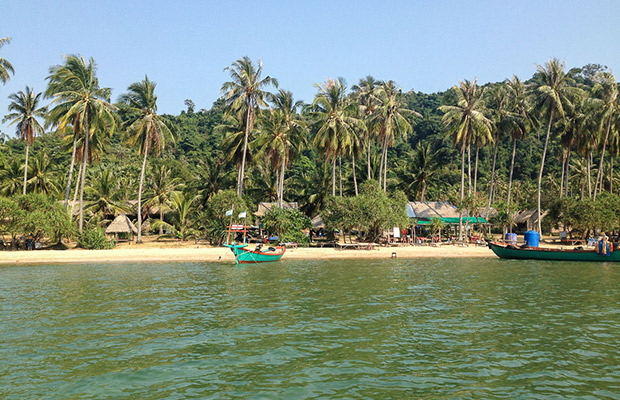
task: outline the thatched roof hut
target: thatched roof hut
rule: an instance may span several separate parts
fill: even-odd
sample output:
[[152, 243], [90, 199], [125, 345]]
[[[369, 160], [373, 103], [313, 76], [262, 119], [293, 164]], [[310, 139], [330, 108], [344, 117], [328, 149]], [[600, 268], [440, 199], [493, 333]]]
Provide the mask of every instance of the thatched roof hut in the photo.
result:
[[[258, 210], [253, 214], [259, 218], [263, 216], [269, 211], [274, 208], [278, 208], [278, 202], [261, 202], [258, 206]], [[299, 209], [298, 202], [283, 202], [281, 209]]]
[[323, 229], [325, 228], [325, 224], [322, 219], [319, 215], [318, 215], [311, 219], [312, 227], [312, 229], [316, 230]]
[[121, 214], [116, 217], [112, 223], [107, 227], [105, 233], [107, 234], [130, 233], [137, 234], [138, 231], [136, 227], [129, 219], [125, 214]]

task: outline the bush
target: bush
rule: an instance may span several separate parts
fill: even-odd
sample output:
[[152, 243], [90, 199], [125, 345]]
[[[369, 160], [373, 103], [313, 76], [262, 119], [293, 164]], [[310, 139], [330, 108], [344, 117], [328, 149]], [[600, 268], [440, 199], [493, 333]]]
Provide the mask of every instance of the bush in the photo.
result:
[[280, 242], [293, 242], [299, 244], [304, 244], [309, 243], [309, 236], [301, 231], [311, 228], [311, 219], [296, 209], [289, 209], [273, 208], [266, 213], [262, 219], [262, 222], [268, 232], [278, 234]]
[[116, 244], [114, 240], [110, 240], [109, 241], [102, 228], [85, 229], [78, 239], [78, 247], [85, 249], [109, 249], [113, 248]]

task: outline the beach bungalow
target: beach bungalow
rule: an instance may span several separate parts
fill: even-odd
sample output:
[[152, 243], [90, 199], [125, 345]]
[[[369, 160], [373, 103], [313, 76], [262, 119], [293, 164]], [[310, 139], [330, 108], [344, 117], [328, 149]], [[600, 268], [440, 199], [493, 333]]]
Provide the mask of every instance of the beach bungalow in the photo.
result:
[[[415, 201], [417, 202], [408, 202], [406, 210], [408, 216], [417, 221], [416, 229], [420, 229], [431, 224], [432, 219], [438, 218], [451, 228], [454, 234], [456, 234], [456, 228], [459, 224], [459, 210], [452, 202]], [[487, 224], [487, 220], [483, 216], [477, 217], [473, 216], [467, 217], [463, 216], [463, 223], [476, 224]], [[477, 211], [476, 215], [484, 215], [486, 212], [486, 208]], [[489, 216], [493, 215], [489, 209]]]
[[[525, 232], [531, 230], [538, 230], [538, 220], [537, 209], [527, 209], [529, 210], [524, 210], [517, 213], [514, 219], [514, 224], [515, 222], [517, 232]], [[544, 219], [548, 212], [544, 211], [540, 217]]]
[[[263, 217], [267, 212], [274, 208], [278, 208], [278, 202], [262, 202], [258, 204], [258, 208], [254, 215], [259, 218]], [[299, 206], [297, 202], [283, 202], [281, 209], [294, 209], [298, 210]]]
[[138, 231], [136, 227], [131, 221], [125, 214], [121, 214], [116, 217], [112, 223], [106, 228], [105, 233], [109, 235], [113, 235], [117, 239], [125, 237], [132, 241], [133, 234], [137, 234]]

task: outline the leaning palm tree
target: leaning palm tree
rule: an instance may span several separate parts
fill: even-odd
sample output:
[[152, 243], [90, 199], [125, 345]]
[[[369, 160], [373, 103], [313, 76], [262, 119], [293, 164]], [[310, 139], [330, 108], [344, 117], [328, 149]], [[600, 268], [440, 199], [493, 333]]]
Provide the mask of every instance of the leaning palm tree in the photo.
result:
[[411, 116], [421, 117], [421, 115], [414, 111], [404, 107], [401, 94], [402, 90], [392, 81], [388, 81], [382, 83], [377, 92], [377, 96], [379, 100], [379, 107], [373, 118], [373, 122], [380, 127], [378, 134], [379, 139], [382, 143], [382, 154], [381, 158], [382, 162], [380, 168], [379, 184], [383, 183], [383, 190], [387, 191], [387, 152], [388, 148], [394, 145], [396, 137], [400, 136], [406, 138], [408, 133], [412, 132], [412, 127], [406, 117]]
[[9, 126], [16, 124], [17, 134], [21, 140], [26, 142], [26, 149], [24, 169], [23, 188], [23, 194], [26, 194], [29, 148], [34, 141], [36, 136], [44, 133], [44, 129], [37, 120], [38, 117], [45, 117], [46, 107], [38, 107], [42, 93], [35, 94], [33, 89], [26, 86], [25, 92], [20, 91], [9, 96], [11, 102], [9, 106], [10, 113], [4, 117], [3, 122], [9, 121]]
[[[10, 74], [13, 73], [14, 75], [14, 69], [11, 63], [7, 60], [1, 57], [0, 58], [0, 81], [5, 84], [10, 78]], [[10, 43], [11, 39], [10, 37], [0, 38], [0, 49], [6, 44]]]
[[[83, 210], [83, 198], [86, 176], [86, 171], [90, 153], [89, 144], [94, 135], [114, 132], [116, 125], [116, 107], [110, 104], [110, 88], [100, 88], [96, 72], [97, 67], [93, 58], [89, 59], [88, 64], [82, 56], [74, 55], [65, 56], [65, 64], [51, 67], [46, 95], [54, 98], [51, 104], [55, 106], [49, 113], [48, 123], [57, 126], [59, 130], [64, 130], [66, 126], [73, 125], [74, 133], [74, 150], [68, 176], [68, 185], [70, 185], [75, 157], [76, 142], [81, 138], [82, 141], [79, 190], [80, 195], [79, 216], [79, 230], [82, 234], [84, 221]], [[65, 199], [65, 205], [68, 200], [68, 190], [66, 190]]]
[[[491, 132], [491, 121], [484, 115], [483, 90], [478, 89], [476, 79], [472, 82], [466, 80], [460, 82], [459, 86], [453, 86], [452, 91], [455, 97], [453, 104], [440, 106], [440, 110], [444, 113], [442, 120], [449, 130], [455, 146], [460, 146], [461, 156], [461, 185], [460, 202], [464, 204], [465, 196], [465, 151], [470, 145], [475, 136], [482, 137], [487, 137], [488, 141], [492, 141]], [[459, 220], [459, 240], [463, 240], [462, 221], [462, 208]]]
[[232, 80], [223, 84], [221, 90], [223, 92], [225, 100], [229, 108], [227, 113], [237, 114], [239, 111], [245, 115], [243, 150], [243, 156], [242, 156], [238, 182], [238, 193], [240, 197], [243, 193], [243, 185], [249, 136], [254, 127], [256, 115], [263, 108], [267, 106], [266, 101], [266, 93], [263, 89], [269, 85], [278, 86], [277, 80], [268, 76], [261, 80], [262, 68], [262, 62], [259, 62], [256, 68], [248, 56], [246, 56], [234, 62], [230, 67], [224, 69], [230, 73]]
[[552, 59], [543, 66], [537, 64], [537, 70], [535, 77], [534, 95], [537, 107], [539, 109], [548, 116], [547, 131], [544, 144], [538, 181], [537, 204], [538, 232], [542, 234], [541, 219], [541, 195], [542, 183], [546, 154], [552, 125], [557, 117], [564, 118], [566, 114], [566, 109], [572, 107], [572, 98], [578, 93], [579, 89], [570, 86], [571, 80], [564, 70], [564, 63], [556, 59]]
[[174, 143], [174, 127], [169, 120], [157, 114], [157, 97], [155, 93], [156, 84], [145, 76], [144, 80], [131, 84], [128, 88], [128, 92], [120, 97], [120, 101], [127, 106], [128, 115], [132, 116], [125, 123], [129, 146], [137, 148], [138, 152], [143, 158], [139, 182], [137, 211], [138, 221], [138, 230], [137, 243], [142, 242], [142, 194], [147, 157], [152, 151], [158, 156], [168, 143]]

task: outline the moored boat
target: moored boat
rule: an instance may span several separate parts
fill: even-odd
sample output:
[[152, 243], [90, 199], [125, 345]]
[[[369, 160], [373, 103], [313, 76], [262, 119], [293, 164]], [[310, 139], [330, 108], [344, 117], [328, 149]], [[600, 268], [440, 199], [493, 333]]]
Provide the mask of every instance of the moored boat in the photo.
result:
[[[235, 256], [235, 260], [237, 264], [270, 262], [279, 261], [287, 250], [285, 246], [268, 247], [265, 251], [259, 243], [254, 250], [250, 249], [247, 242], [247, 225], [231, 225], [228, 226], [226, 244], [223, 246], [230, 248]], [[231, 243], [231, 234], [236, 236], [240, 234], [243, 236], [242, 243], [238, 244], [233, 240]]]
[[565, 261], [620, 262], [620, 251], [613, 251], [613, 245], [602, 254], [595, 250], [579, 248], [571, 249], [560, 249], [537, 247], [519, 247], [505, 243], [495, 242], [489, 242], [488, 247], [499, 257], [505, 259], [521, 259], [542, 260]]

